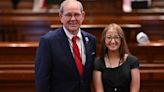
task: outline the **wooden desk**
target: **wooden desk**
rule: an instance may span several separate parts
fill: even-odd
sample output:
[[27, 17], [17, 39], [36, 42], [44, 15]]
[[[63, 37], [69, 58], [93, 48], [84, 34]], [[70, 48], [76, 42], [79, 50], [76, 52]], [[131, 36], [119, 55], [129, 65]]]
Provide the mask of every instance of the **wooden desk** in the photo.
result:
[[34, 42], [0, 42], [0, 92], [35, 92], [34, 79], [34, 59], [37, 46], [38, 48], [38, 43]]
[[33, 64], [36, 49], [38, 45], [38, 43], [34, 42], [0, 42], [0, 64]]
[[[164, 41], [161, 41], [157, 42], [149, 42], [151, 43], [141, 45], [137, 44], [130, 44], [128, 45], [130, 50], [132, 54], [136, 55], [141, 61], [141, 63], [155, 63], [162, 64], [160, 63], [164, 64], [164, 53], [163, 55], [164, 47]], [[134, 46], [135, 45], [137, 46]]]

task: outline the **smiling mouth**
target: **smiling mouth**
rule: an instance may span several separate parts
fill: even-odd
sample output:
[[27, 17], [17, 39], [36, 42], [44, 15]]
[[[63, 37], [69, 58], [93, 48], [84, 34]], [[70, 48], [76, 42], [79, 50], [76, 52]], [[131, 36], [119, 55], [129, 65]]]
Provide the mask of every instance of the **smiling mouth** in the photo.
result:
[[69, 27], [78, 27], [76, 25], [72, 25]]
[[70, 24], [71, 27], [76, 27], [78, 25], [74, 23], [75, 24]]
[[68, 23], [71, 25], [77, 25], [77, 23]]
[[118, 45], [109, 45], [112, 47], [116, 47]]

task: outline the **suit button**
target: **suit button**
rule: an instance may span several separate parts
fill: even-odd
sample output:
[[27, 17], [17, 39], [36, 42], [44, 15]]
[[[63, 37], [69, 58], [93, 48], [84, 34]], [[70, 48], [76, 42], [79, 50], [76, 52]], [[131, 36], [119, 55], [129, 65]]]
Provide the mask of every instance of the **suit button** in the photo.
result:
[[114, 88], [114, 91], [117, 91], [117, 88]]

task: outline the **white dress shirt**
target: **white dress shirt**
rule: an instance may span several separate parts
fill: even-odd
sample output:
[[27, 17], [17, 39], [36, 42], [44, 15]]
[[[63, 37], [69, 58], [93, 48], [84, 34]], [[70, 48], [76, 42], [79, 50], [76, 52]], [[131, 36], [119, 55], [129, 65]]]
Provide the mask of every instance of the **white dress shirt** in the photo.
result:
[[[81, 33], [81, 29], [80, 28], [76, 36], [79, 37], [78, 38], [76, 42], [78, 46], [82, 60], [82, 64], [85, 65], [86, 59], [85, 48], [82, 35]], [[74, 35], [75, 36], [76, 35], [71, 34], [63, 25], [64, 33], [65, 31], [67, 38], [68, 36], [68, 40], [70, 44], [70, 47], [73, 55], [72, 43], [72, 39]]]

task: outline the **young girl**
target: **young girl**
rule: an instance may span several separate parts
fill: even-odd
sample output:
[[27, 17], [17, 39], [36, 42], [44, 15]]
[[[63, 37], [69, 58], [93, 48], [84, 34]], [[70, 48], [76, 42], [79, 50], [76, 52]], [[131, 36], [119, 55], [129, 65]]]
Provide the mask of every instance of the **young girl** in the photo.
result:
[[140, 86], [140, 77], [139, 64], [139, 60], [134, 56], [130, 54], [126, 43], [124, 33], [120, 26], [116, 24], [109, 24], [104, 30], [102, 34], [102, 44], [101, 55], [99, 59], [95, 61], [93, 75], [94, 84], [95, 92], [139, 92]]

